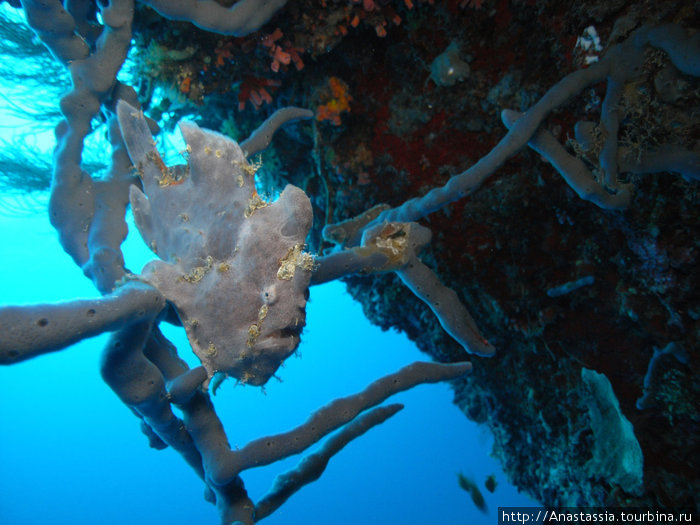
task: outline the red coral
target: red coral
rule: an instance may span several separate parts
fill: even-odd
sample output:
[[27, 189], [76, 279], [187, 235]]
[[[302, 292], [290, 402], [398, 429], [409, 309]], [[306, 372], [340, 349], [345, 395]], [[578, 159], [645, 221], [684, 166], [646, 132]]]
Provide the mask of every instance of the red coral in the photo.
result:
[[262, 44], [269, 49], [268, 51], [273, 60], [271, 64], [271, 70], [278, 73], [281, 67], [294, 63], [297, 70], [303, 69], [304, 65], [300, 55], [305, 50], [293, 46], [289, 40], [284, 41], [281, 46], [278, 42], [283, 36], [281, 29], [277, 28], [270, 34], [265, 36], [262, 40]]
[[248, 76], [244, 78], [241, 84], [238, 96], [239, 110], [244, 110], [247, 102], [251, 103], [256, 111], [264, 104], [268, 104], [272, 102], [272, 97], [266, 88], [275, 88], [280, 86], [282, 82], [272, 79]]

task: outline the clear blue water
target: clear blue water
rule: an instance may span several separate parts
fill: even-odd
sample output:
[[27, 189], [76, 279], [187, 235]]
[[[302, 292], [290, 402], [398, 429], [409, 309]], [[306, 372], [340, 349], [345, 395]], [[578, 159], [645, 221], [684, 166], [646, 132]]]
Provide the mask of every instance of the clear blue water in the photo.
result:
[[[97, 362], [107, 336], [99, 336], [59, 352], [0, 369], [0, 525], [214, 524], [219, 521], [214, 507], [203, 499], [203, 484], [175, 452], [150, 450], [136, 419], [100, 379]], [[532, 502], [508, 484], [496, 461], [489, 457], [490, 441], [487, 431], [471, 422], [452, 404], [452, 392], [447, 384], [422, 386], [391, 398], [407, 405], [403, 411], [358, 439], [333, 458], [320, 480], [302, 489], [264, 523], [272, 525], [345, 524], [494, 524], [498, 505], [526, 505]], [[312, 288], [300, 357], [291, 359], [279, 374], [283, 382], [270, 381], [265, 390], [224, 383], [213, 400], [233, 445], [242, 445], [253, 438], [287, 430], [305, 420], [310, 412], [339, 396], [355, 393], [375, 379], [413, 361], [426, 358], [401, 334], [380, 331], [364, 318], [360, 306], [347, 295], [341, 282]], [[0, 202], [0, 304], [28, 304], [98, 296], [96, 290], [61, 248], [44, 212], [13, 217]], [[254, 501], [267, 491], [276, 475], [296, 464], [298, 456], [270, 466], [245, 472], [242, 476]], [[482, 485], [488, 475], [494, 473], [499, 484], [494, 494], [483, 491], [489, 510], [487, 514], [479, 512], [457, 482], [457, 472], [462, 472]], [[128, 266], [135, 271], [153, 256], [134, 233], [123, 246]], [[198, 366], [182, 330], [167, 326], [165, 331], [191, 366]], [[4, 137], [30, 132], [29, 123], [11, 121], [2, 115]]]
[[[0, 524], [5, 525], [64, 525], [166, 523], [171, 525], [216, 524], [218, 519], [214, 507], [203, 500], [203, 485], [175, 452], [150, 450], [135, 418], [100, 379], [97, 361], [106, 336], [99, 336], [59, 352], [0, 369]], [[264, 523], [272, 524], [425, 524], [494, 523], [496, 506], [526, 504], [530, 501], [508, 485], [496, 462], [489, 456], [490, 444], [487, 432], [467, 419], [452, 403], [452, 390], [445, 384], [425, 385], [391, 398], [407, 405], [403, 411], [349, 445], [332, 460], [320, 480], [302, 489]], [[355, 392], [373, 380], [412, 361], [425, 358], [408, 339], [397, 333], [383, 332], [365, 320], [360, 306], [346, 294], [343, 283], [334, 283], [312, 288], [308, 312], [308, 322], [298, 358], [290, 359], [279, 375], [284, 382], [270, 381], [264, 395], [260, 389], [224, 383], [213, 400], [233, 444], [241, 445], [256, 437], [291, 428], [333, 398]], [[97, 296], [95, 289], [63, 251], [44, 215], [15, 218], [0, 215], [0, 230], [3, 236], [0, 264], [3, 280], [1, 296], [2, 304], [23, 304]], [[456, 473], [462, 471], [480, 483], [495, 472], [499, 484], [494, 494], [483, 491], [490, 510], [486, 516], [475, 509], [467, 493], [458, 487]], [[243, 473], [250, 494], [257, 498], [268, 489], [275, 475], [296, 464], [297, 457], [285, 462]], [[152, 256], [137, 236], [131, 235], [125, 246], [126, 259], [134, 269]], [[182, 330], [171, 328], [168, 333], [185, 359], [196, 365]]]

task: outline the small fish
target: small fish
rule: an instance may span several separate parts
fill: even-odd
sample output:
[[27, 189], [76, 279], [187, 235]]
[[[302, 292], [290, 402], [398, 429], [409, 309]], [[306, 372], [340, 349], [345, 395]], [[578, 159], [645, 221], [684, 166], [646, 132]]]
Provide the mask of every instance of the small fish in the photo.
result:
[[497, 485], [496, 479], [494, 474], [490, 474], [486, 479], [484, 484], [486, 489], [491, 493], [493, 493], [494, 492]]
[[478, 509], [484, 513], [487, 513], [487, 506], [484, 498], [481, 492], [476, 484], [461, 473], [457, 473], [458, 481], [460, 487], [464, 490], [469, 493], [473, 502]]

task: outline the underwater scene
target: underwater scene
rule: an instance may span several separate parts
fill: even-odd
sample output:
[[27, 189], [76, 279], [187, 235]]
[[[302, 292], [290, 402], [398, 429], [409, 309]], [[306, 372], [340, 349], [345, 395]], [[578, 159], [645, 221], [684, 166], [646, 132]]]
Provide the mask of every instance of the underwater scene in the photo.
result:
[[581, 0], [0, 0], [0, 231], [2, 235], [0, 307], [0, 525], [89, 524], [480, 524], [576, 521], [692, 522], [700, 518], [700, 242], [700, 5], [692, 0]]

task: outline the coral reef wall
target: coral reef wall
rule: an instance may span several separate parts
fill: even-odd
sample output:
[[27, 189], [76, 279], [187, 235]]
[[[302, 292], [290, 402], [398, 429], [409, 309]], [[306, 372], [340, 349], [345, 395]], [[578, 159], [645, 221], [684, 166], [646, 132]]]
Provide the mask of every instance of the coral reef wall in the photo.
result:
[[[475, 195], [427, 218], [435, 237], [429, 249], [433, 265], [447, 284], [457, 290], [498, 352], [494, 359], [476, 361], [473, 374], [458, 385], [455, 400], [469, 418], [488, 424], [496, 439], [494, 451], [515, 484], [542, 502], [561, 505], [698, 505], [698, 435], [700, 392], [694, 379], [699, 355], [698, 238], [697, 185], [668, 174], [633, 177], [638, 191], [628, 212], [604, 212], [579, 199], [537, 154], [525, 150], [510, 161]], [[582, 65], [593, 52], [575, 44], [588, 26], [594, 26], [604, 48], [630, 26], [672, 20], [697, 26], [698, 4], [690, 2], [485, 2], [480, 10], [437, 9], [418, 23], [394, 30], [371, 60], [375, 66], [364, 76], [370, 57], [347, 54], [360, 63], [358, 75], [346, 75], [356, 101], [341, 137], [329, 139], [332, 163], [337, 168], [335, 214], [341, 206], [353, 213], [367, 200], [400, 203], [406, 194], [419, 194], [479, 159], [504, 134], [497, 115], [502, 107], [526, 109], [557, 79]], [[698, 83], [689, 78], [675, 80], [684, 92], [664, 101], [659, 87], [667, 59], [660, 52], [647, 58], [643, 79], [625, 89], [624, 141], [637, 148], [673, 135], [698, 147]], [[625, 415], [631, 421], [643, 452], [645, 491], [638, 497], [627, 494], [600, 469], [592, 468], [594, 441], [588, 410], [588, 394], [579, 374], [582, 367], [594, 369], [608, 376]], [[401, 327], [426, 351], [439, 359], [454, 360], [461, 350], [435, 325], [427, 311], [389, 276], [350, 279], [350, 292], [364, 303], [367, 315], [383, 327]], [[565, 143], [578, 119], [599, 112], [605, 86], [596, 85], [551, 117], [546, 125]], [[434, 83], [425, 65], [456, 40], [470, 65], [469, 76], [449, 87]], [[637, 409], [651, 355], [673, 341], [693, 355], [685, 363], [668, 356], [656, 377], [652, 407]], [[558, 287], [584, 278], [594, 283], [557, 295]]]

